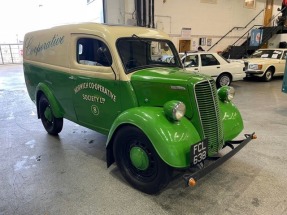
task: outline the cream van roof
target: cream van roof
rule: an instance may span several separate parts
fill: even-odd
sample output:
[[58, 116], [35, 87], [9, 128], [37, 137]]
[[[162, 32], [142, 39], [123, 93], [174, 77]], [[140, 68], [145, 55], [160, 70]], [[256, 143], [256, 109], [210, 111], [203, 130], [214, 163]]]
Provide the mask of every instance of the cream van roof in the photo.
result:
[[51, 28], [52, 29], [56, 31], [68, 33], [73, 33], [78, 34], [76, 33], [87, 34], [92, 34], [100, 36], [108, 40], [113, 38], [115, 40], [120, 37], [130, 37], [134, 34], [135, 34], [140, 37], [148, 37], [161, 39], [165, 39], [169, 38], [168, 35], [155, 29], [140, 27], [132, 26], [112, 25], [93, 23], [80, 23], [78, 24], [73, 24], [58, 26]]

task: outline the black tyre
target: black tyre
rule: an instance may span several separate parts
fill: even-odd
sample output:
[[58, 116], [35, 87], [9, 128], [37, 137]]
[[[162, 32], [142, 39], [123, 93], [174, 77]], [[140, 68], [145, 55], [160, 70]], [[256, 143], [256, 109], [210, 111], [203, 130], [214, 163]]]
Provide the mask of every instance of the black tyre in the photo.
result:
[[135, 188], [141, 191], [149, 194], [153, 194], [157, 193], [169, 183], [172, 172], [172, 168], [162, 161], [155, 150], [153, 146], [145, 134], [141, 130], [136, 127], [132, 126], [127, 126], [119, 130], [114, 140], [114, 153], [116, 162], [122, 174], [127, 181]]
[[265, 72], [265, 73], [263, 77], [263, 80], [267, 82], [271, 81], [273, 77], [273, 71], [269, 69]]
[[48, 100], [45, 95], [42, 95], [39, 100], [39, 114], [43, 125], [47, 132], [52, 135], [56, 135], [61, 132], [61, 131], [63, 127], [63, 118], [56, 118], [53, 114], [51, 107]]
[[229, 74], [225, 73], [221, 74], [220, 74], [217, 79], [216, 82], [217, 88], [219, 88], [223, 86], [228, 86], [230, 85], [232, 80], [231, 81], [231, 76]]

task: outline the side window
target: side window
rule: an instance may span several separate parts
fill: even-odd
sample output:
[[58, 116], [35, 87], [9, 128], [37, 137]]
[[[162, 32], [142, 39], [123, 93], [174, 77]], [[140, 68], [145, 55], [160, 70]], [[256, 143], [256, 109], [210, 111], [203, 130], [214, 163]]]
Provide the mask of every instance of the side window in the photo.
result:
[[90, 65], [97, 66], [105, 66], [107, 67], [112, 65], [112, 58], [109, 50], [107, 46], [101, 41], [96, 39], [88, 38], [80, 38], [77, 42], [77, 62], [80, 64]]
[[211, 54], [202, 54], [201, 57], [202, 66], [209, 66], [220, 65], [220, 64], [216, 58]]
[[271, 58], [274, 59], [281, 59], [281, 57], [285, 54], [280, 50], [274, 50], [271, 55]]
[[198, 55], [191, 55], [187, 56], [184, 64], [186, 67], [198, 67]]
[[283, 55], [282, 60], [286, 60], [287, 51], [284, 51]]

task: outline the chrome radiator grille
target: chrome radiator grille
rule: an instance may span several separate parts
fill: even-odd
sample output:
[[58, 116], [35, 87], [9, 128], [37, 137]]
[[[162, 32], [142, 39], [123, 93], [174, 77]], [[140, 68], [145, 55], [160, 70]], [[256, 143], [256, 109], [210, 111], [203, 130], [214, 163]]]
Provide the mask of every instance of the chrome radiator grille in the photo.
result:
[[215, 154], [222, 148], [223, 144], [223, 131], [222, 124], [220, 121], [220, 116], [218, 100], [216, 94], [216, 88], [214, 80], [207, 81], [201, 82], [195, 85], [195, 95], [197, 103], [201, 122], [204, 135], [205, 138], [208, 138], [208, 151], [209, 155]]

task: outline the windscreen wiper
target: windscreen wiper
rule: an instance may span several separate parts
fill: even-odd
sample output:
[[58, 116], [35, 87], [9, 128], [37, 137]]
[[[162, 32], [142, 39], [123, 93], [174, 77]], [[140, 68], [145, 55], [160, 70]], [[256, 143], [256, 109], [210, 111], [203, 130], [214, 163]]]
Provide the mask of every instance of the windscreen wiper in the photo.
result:
[[132, 38], [135, 38], [140, 39], [138, 40], [147, 44], [151, 44], [151, 41], [148, 41], [143, 38], [140, 37], [135, 34], [134, 35], [133, 33]]

